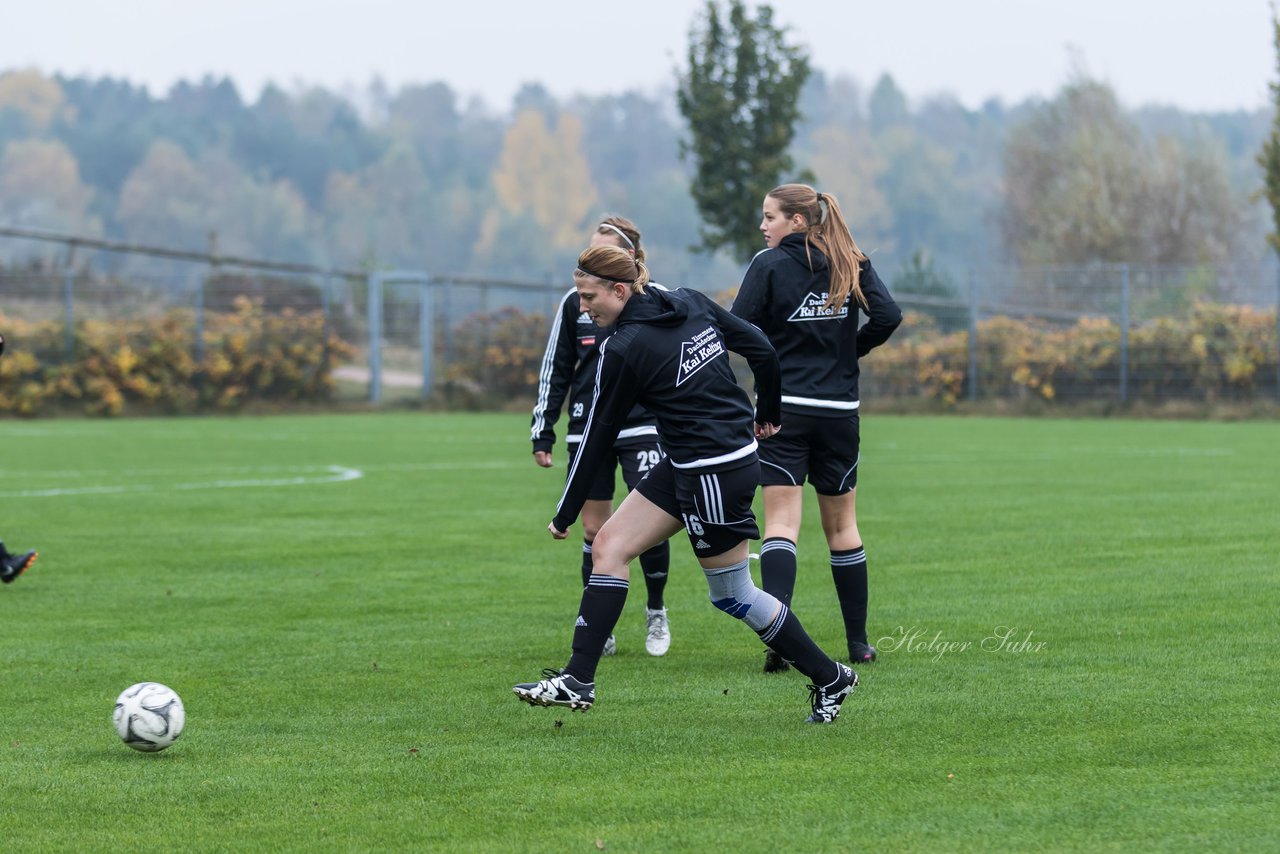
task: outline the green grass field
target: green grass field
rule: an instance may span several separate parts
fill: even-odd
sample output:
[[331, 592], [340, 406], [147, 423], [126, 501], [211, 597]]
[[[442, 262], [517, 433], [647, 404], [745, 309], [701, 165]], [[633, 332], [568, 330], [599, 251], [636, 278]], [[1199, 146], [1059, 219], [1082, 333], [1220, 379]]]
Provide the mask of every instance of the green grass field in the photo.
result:
[[[155, 850], [212, 851], [771, 851], [1280, 850], [1276, 617], [1280, 591], [1280, 427], [1274, 424], [866, 416], [859, 502], [872, 579], [872, 636], [882, 651], [834, 726], [809, 727], [803, 676], [761, 674], [760, 644], [749, 629], [713, 609], [687, 541], [673, 539], [672, 652], [658, 660], [643, 653], [643, 589], [638, 580], [618, 630], [620, 653], [598, 671], [597, 706], [586, 715], [521, 705], [509, 687], [565, 662], [580, 590], [578, 537], [555, 543], [545, 531], [564, 475], [562, 446], [553, 471], [532, 464], [524, 416], [398, 414], [0, 423], [0, 534], [12, 548], [40, 548], [40, 563], [0, 594], [0, 850], [15, 851]], [[186, 701], [187, 731], [166, 753], [137, 754], [118, 741], [109, 719], [116, 694], [141, 679], [169, 683]], [[813, 502], [801, 542], [796, 611], [823, 648], [839, 652], [844, 641]]]

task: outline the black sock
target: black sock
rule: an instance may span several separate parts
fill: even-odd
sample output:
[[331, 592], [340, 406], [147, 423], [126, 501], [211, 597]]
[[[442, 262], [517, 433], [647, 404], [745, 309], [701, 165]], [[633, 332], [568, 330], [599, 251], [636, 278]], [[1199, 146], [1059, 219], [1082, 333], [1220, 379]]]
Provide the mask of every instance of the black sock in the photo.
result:
[[839, 671], [835, 662], [821, 650], [805, 631], [799, 620], [787, 606], [783, 605], [777, 617], [765, 628], [757, 632], [763, 641], [785, 659], [789, 661], [815, 684], [822, 686], [829, 684], [838, 676]]
[[847, 641], [851, 644], [855, 642], [867, 643], [868, 578], [866, 558], [863, 546], [852, 549], [831, 552], [831, 570], [845, 626]]
[[762, 542], [760, 554], [761, 587], [789, 608], [796, 580], [797, 570], [796, 543], [784, 537], [769, 537]]
[[647, 595], [647, 608], [651, 610], [661, 610], [664, 606], [664, 591], [668, 580], [670, 557], [669, 541], [664, 541], [638, 556], [645, 580]]
[[571, 656], [564, 670], [582, 682], [593, 682], [605, 642], [614, 629], [623, 610], [629, 589], [628, 580], [610, 576], [593, 574], [584, 589], [573, 636]]
[[582, 584], [584, 588], [588, 585], [593, 570], [592, 541], [583, 539], [581, 570], [582, 578]]

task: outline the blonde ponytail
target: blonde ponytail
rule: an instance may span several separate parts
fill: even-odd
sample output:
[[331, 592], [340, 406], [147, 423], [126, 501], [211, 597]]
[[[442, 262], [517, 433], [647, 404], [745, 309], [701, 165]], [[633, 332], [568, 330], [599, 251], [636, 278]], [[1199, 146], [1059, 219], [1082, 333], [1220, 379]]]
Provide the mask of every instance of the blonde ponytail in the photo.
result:
[[781, 212], [787, 219], [799, 213], [807, 224], [804, 230], [806, 246], [815, 246], [827, 259], [830, 271], [828, 296], [824, 305], [825, 309], [842, 306], [851, 295], [858, 305], [867, 309], [867, 303], [859, 285], [861, 263], [867, 259], [851, 235], [836, 197], [829, 193], [822, 193], [805, 184], [786, 184], [773, 189], [768, 195], [777, 201]]

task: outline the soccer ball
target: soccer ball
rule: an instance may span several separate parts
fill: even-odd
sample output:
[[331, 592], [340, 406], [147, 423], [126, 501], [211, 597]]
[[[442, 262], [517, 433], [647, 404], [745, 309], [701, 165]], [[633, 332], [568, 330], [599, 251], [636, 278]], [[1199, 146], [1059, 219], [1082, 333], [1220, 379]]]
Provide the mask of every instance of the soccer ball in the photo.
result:
[[162, 684], [151, 682], [142, 682], [131, 686], [123, 691], [116, 700], [113, 717], [115, 729], [122, 740], [130, 747], [138, 751], [153, 752], [162, 750], [170, 745], [181, 735], [185, 722], [185, 714], [182, 701], [173, 690]]

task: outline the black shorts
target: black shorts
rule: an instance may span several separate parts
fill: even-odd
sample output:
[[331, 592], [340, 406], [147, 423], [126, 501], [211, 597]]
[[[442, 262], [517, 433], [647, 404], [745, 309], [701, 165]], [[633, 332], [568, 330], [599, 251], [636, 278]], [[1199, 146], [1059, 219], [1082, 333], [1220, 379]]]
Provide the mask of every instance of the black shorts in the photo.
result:
[[856, 486], [859, 455], [859, 417], [857, 413], [835, 417], [821, 417], [788, 412], [784, 414], [782, 429], [777, 434], [760, 442], [758, 453], [761, 463], [762, 485], [803, 485], [807, 477], [819, 494], [833, 496], [848, 493]]
[[[630, 492], [665, 455], [661, 449], [656, 434], [622, 440], [614, 445], [615, 464], [602, 466], [592, 473], [591, 483], [587, 496], [587, 500], [614, 500], [617, 465], [621, 466], [624, 482]], [[579, 448], [579, 443], [567, 444], [568, 462], [567, 471], [571, 471]]]
[[684, 522], [686, 532], [698, 558], [708, 558], [727, 552], [745, 539], [758, 539], [760, 535], [752, 506], [760, 474], [759, 460], [752, 455], [742, 465], [723, 471], [709, 472], [681, 470], [674, 467], [666, 457], [649, 471], [637, 488], [638, 492], [669, 515]]

